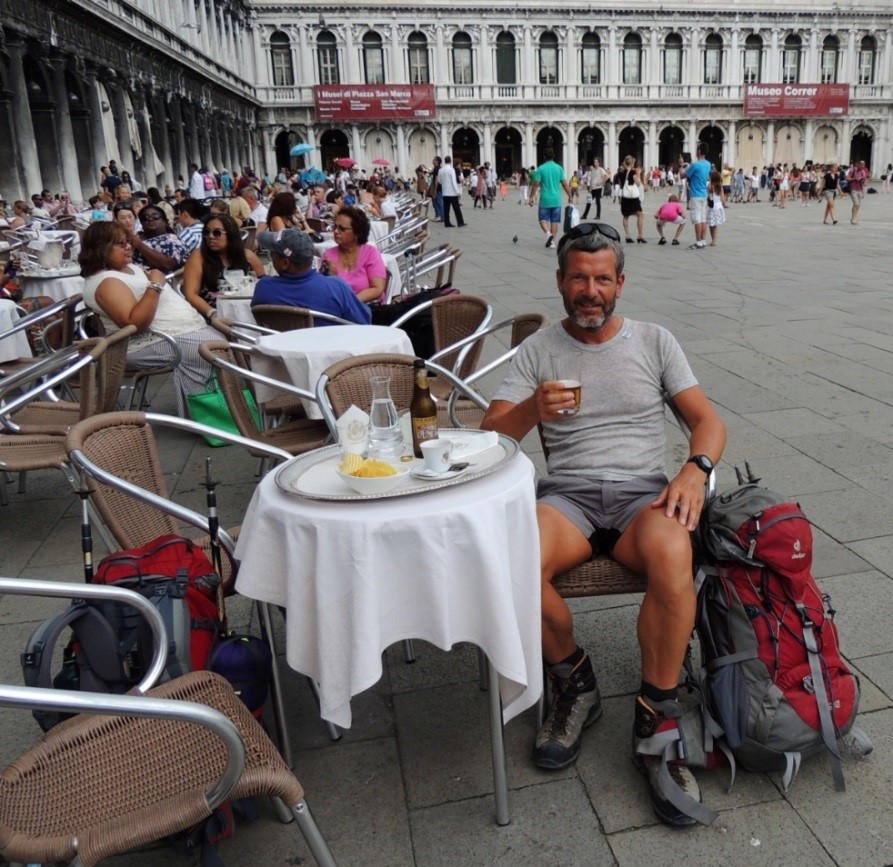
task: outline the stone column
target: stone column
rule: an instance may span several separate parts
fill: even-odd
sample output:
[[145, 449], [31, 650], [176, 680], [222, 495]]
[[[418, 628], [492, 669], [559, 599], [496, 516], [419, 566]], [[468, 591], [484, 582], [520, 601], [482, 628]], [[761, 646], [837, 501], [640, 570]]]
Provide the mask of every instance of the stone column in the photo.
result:
[[27, 197], [27, 191], [23, 188], [19, 169], [21, 162], [17, 131], [13, 120], [12, 107], [12, 92], [4, 89], [0, 91], [0, 140], [8, 142], [9, 148], [7, 159], [0, 161], [0, 189], [6, 193], [8, 202]]
[[576, 89], [581, 80], [579, 65], [579, 56], [577, 40], [577, 29], [571, 25], [567, 27], [567, 35], [564, 48], [563, 66], [564, 70], [562, 83], [565, 87], [565, 92], [569, 94], [576, 93]]
[[253, 57], [255, 72], [255, 80], [259, 86], [272, 84], [270, 77], [270, 65], [266, 60], [266, 55], [262, 44], [260, 27], [256, 26], [251, 30], [252, 39]]
[[442, 122], [438, 124], [439, 128], [440, 146], [439, 155], [442, 156], [451, 153], [450, 142], [447, 132], [446, 124]]
[[741, 85], [743, 72], [743, 57], [740, 44], [740, 30], [734, 27], [731, 31], [730, 39], [731, 43], [729, 55], [729, 60], [730, 66], [726, 77], [731, 87], [735, 88]]
[[77, 157], [64, 74], [65, 60], [60, 56], [52, 56], [49, 61], [52, 67], [52, 90], [56, 105], [56, 126], [59, 146], [63, 183], [71, 196], [71, 200], [78, 202], [83, 200], [77, 161]]
[[127, 168], [132, 173], [134, 169], [133, 162], [134, 155], [131, 147], [126, 105], [124, 98], [123, 81], [119, 78], [108, 80], [107, 87], [107, 92], [112, 103], [111, 108], [113, 114], [116, 137], [118, 146], [119, 170]]
[[345, 49], [345, 60], [346, 80], [351, 83], [360, 81], [361, 77], [358, 67], [358, 60], [356, 50], [353, 39], [353, 26], [349, 23], [344, 26]]
[[355, 123], [350, 124], [351, 140], [351, 146], [353, 159], [362, 164], [365, 154], [362, 150], [361, 143], [359, 125]]
[[767, 123], [766, 140], [766, 159], [765, 163], [768, 167], [774, 165], [775, 161], [775, 136], [776, 138], [775, 122], [771, 120]]
[[435, 25], [435, 51], [434, 66], [436, 73], [432, 80], [447, 84], [450, 82], [450, 78], [447, 60], [447, 52], [444, 40], [443, 26], [440, 22]]
[[170, 102], [171, 114], [171, 124], [173, 136], [173, 153], [172, 157], [173, 171], [172, 184], [176, 186], [178, 177], [182, 175], [185, 182], [190, 157], [187, 151], [185, 136], [185, 120], [181, 95], [173, 95]]
[[299, 85], [309, 89], [315, 79], [313, 67], [313, 61], [312, 52], [308, 43], [307, 34], [307, 26], [303, 24], [296, 25], [298, 37], [300, 60], [300, 72]]
[[737, 124], [735, 120], [730, 120], [729, 124], [728, 141], [728, 145], [726, 162], [734, 171], [738, 159], [737, 150]]
[[91, 121], [91, 151], [93, 159], [92, 173], [93, 182], [98, 190], [99, 180], [99, 170], [107, 158], [103, 148], [104, 138], [104, 131], [102, 119], [102, 110], [96, 80], [97, 71], [87, 66], [84, 76], [87, 96], [87, 100]]
[[404, 123], [396, 123], [397, 152], [398, 166], [402, 175], [406, 177], [411, 176], [408, 170], [408, 156], [406, 131]]
[[688, 149], [691, 155], [691, 160], [696, 160], [696, 150], [698, 142], [698, 132], [696, 123], [694, 120], [690, 120], [688, 126]]
[[190, 136], [190, 150], [188, 162], [195, 162], [201, 168], [202, 164], [205, 160], [205, 156], [202, 151], [202, 142], [200, 137], [196, 111], [194, 102], [190, 100], [186, 104], [186, 120]]
[[618, 57], [617, 36], [616, 27], [609, 27], [607, 61], [607, 68], [605, 74], [605, 83], [609, 86], [616, 86], [620, 81]]
[[492, 51], [488, 39], [488, 28], [486, 24], [481, 24], [479, 29], [480, 35], [480, 55], [479, 74], [477, 78], [481, 85], [486, 87], [488, 91], [492, 93], [492, 89], [495, 82], [495, 76], [493, 70], [493, 60]]
[[608, 133], [606, 146], [605, 163], [604, 167], [613, 174], [619, 165], [618, 143], [617, 136], [616, 121], [610, 120], [608, 123]]
[[567, 122], [567, 138], [564, 158], [563, 162], [566, 176], [569, 176], [577, 168], [578, 158], [578, 148], [576, 138], [576, 126], [575, 121], [571, 120]]
[[401, 47], [399, 36], [399, 26], [393, 23], [390, 27], [390, 63], [386, 65], [385, 81], [403, 83], [408, 81], [408, 74], [406, 66], [404, 53]]
[[533, 43], [532, 31], [530, 26], [524, 26], [524, 45], [522, 59], [522, 75], [521, 84], [529, 88], [539, 82], [535, 72], [535, 60], [536, 52]]
[[816, 82], [820, 81], [820, 71], [818, 59], [818, 30], [812, 29], [810, 33], [806, 55], [806, 60], [805, 67], [801, 81], [808, 82]]
[[690, 33], [690, 49], [688, 79], [691, 85], [698, 88], [703, 82], [703, 76], [701, 72], [701, 33], [699, 28], [693, 27]]
[[651, 92], [654, 98], [658, 97], [660, 90], [660, 84], [662, 80], [660, 72], [660, 49], [658, 41], [658, 31], [656, 27], [651, 28], [650, 40], [648, 64], [648, 70], [643, 81]]
[[[657, 123], [652, 120], [648, 122], [648, 134], [645, 143], [643, 156], [644, 162], [644, 169], [649, 170], [658, 163], [657, 132]], [[645, 180], [646, 184], [650, 184], [650, 176]]]
[[18, 155], [21, 162], [18, 168], [25, 190], [25, 198], [42, 190], [42, 183], [38, 153], [35, 140], [33, 123], [24, 75], [23, 63], [24, 43], [17, 35], [5, 42], [9, 59], [9, 84], [12, 95], [13, 120], [15, 135], [18, 140]]
[[533, 123], [529, 121], [525, 121], [524, 126], [525, 131], [524, 136], [524, 162], [525, 166], [529, 167], [536, 164], [536, 155], [534, 136], [534, 127]]
[[154, 138], [156, 145], [156, 152], [165, 169], [165, 174], [161, 182], [162, 184], [175, 182], [176, 178], [172, 159], [165, 97], [162, 91], [152, 95], [156, 134]]
[[[769, 54], [767, 66], [767, 75], [766, 80], [769, 82], [777, 82], [781, 81], [781, 70], [779, 50], [779, 34], [777, 29], [773, 28], [770, 35], [770, 39]], [[771, 151], [774, 155], [774, 147], [773, 146]]]

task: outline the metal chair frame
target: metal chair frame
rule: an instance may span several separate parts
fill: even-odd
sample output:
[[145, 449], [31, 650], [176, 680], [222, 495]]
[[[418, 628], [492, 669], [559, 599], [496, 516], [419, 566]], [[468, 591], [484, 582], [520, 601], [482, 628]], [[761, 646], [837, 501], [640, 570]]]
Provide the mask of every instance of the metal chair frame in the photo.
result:
[[[153, 637], [153, 658], [144, 678], [131, 694], [124, 696], [29, 687], [0, 685], [0, 706], [21, 709], [56, 711], [81, 714], [111, 714], [131, 718], [165, 719], [205, 727], [223, 743], [226, 753], [223, 770], [205, 792], [204, 799], [209, 813], [221, 805], [241, 779], [246, 765], [246, 747], [239, 729], [232, 719], [212, 706], [191, 701], [152, 697], [145, 695], [163, 672], [167, 650], [167, 639], [163, 621], [155, 606], [135, 591], [115, 587], [18, 579], [0, 578], [0, 594], [59, 598], [108, 600], [130, 605], [142, 614], [148, 623]], [[301, 794], [301, 799], [287, 808], [288, 820], [294, 818], [318, 864], [322, 867], [334, 867], [335, 861]], [[44, 741], [65, 743], [67, 732], [64, 727], [45, 737]], [[79, 853], [80, 845], [78, 834], [73, 834], [68, 846], [71, 852]], [[27, 839], [23, 844], [20, 834], [16, 845], [41, 847], [43, 841]], [[187, 675], [171, 683], [166, 692], [195, 675]], [[75, 854], [72, 865], [82, 864], [81, 854]], [[183, 829], [172, 826], [171, 832]], [[278, 808], [283, 803], [276, 798]]]

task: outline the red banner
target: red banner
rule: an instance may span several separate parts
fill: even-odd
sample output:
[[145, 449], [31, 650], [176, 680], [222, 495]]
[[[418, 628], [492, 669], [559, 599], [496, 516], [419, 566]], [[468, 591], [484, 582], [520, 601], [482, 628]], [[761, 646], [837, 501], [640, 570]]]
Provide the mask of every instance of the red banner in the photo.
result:
[[314, 85], [314, 95], [317, 121], [337, 120], [422, 120], [435, 118], [435, 101], [433, 84], [417, 85]]
[[750, 117], [844, 116], [849, 114], [849, 84], [769, 84], [745, 84], [744, 115]]

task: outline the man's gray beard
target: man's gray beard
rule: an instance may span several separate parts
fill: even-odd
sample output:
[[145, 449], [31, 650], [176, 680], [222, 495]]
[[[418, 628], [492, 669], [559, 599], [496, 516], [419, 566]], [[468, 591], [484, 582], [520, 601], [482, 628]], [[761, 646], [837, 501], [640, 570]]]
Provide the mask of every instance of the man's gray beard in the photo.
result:
[[580, 328], [589, 331], [598, 331], [602, 329], [609, 319], [611, 314], [606, 315], [603, 308], [599, 308], [598, 314], [592, 315], [584, 315], [579, 310], [571, 314], [572, 321]]

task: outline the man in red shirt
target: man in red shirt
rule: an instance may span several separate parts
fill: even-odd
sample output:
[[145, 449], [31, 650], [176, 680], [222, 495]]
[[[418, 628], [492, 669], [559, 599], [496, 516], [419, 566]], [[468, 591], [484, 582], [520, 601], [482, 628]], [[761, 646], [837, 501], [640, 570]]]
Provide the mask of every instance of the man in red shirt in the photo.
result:
[[852, 205], [851, 220], [851, 224], [857, 225], [857, 217], [864, 195], [864, 186], [871, 174], [867, 168], [864, 160], [861, 160], [847, 172], [848, 190]]

